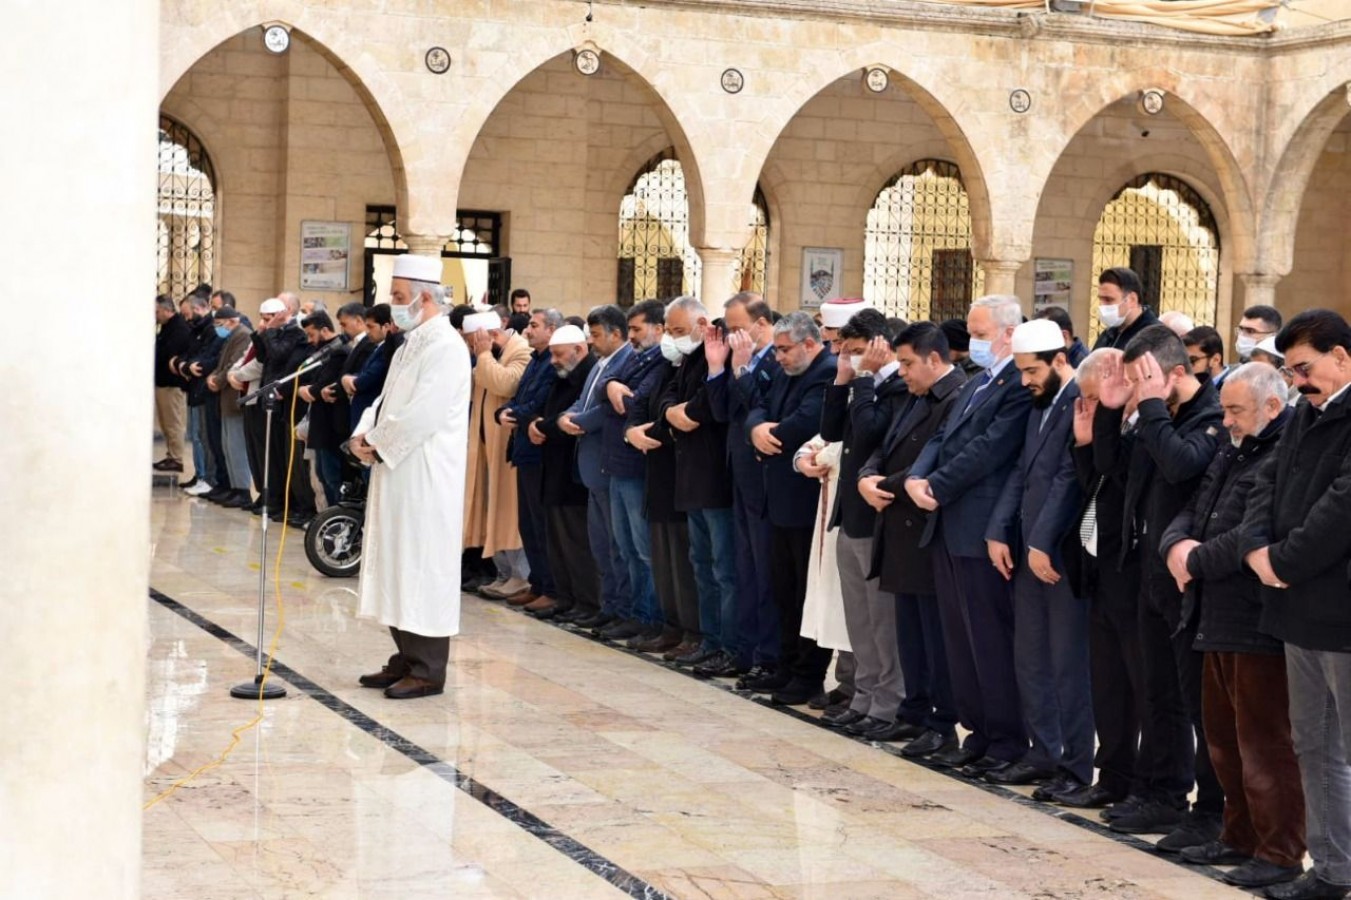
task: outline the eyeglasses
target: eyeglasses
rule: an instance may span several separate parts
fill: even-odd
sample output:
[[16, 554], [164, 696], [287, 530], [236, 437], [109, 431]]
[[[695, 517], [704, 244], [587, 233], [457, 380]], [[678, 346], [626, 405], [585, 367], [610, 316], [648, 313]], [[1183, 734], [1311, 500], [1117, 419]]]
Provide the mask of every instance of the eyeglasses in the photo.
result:
[[1188, 356], [1188, 359], [1192, 366], [1198, 365], [1207, 361], [1208, 357], [1204, 356]]
[[1291, 366], [1284, 366], [1280, 368], [1281, 374], [1287, 377], [1298, 377], [1304, 380], [1309, 378], [1313, 364], [1323, 357], [1330, 355], [1327, 353], [1320, 353], [1309, 361]]
[[1254, 328], [1245, 326], [1239, 326], [1236, 332], [1240, 335], [1248, 337], [1262, 337], [1272, 335], [1278, 333], [1275, 331], [1260, 331]]

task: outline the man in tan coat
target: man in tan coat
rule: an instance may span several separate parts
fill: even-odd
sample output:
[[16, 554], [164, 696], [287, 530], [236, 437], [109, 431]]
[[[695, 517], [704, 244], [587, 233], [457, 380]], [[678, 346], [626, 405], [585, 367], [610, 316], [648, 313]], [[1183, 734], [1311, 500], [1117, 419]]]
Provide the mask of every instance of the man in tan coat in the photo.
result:
[[517, 597], [529, 591], [528, 567], [518, 527], [516, 478], [506, 458], [512, 432], [496, 423], [496, 410], [510, 402], [532, 355], [526, 340], [507, 329], [496, 311], [469, 314], [462, 325], [474, 364], [467, 479], [465, 493], [465, 547], [483, 546], [483, 556], [494, 560], [499, 578], [478, 592], [488, 599], [500, 600]]

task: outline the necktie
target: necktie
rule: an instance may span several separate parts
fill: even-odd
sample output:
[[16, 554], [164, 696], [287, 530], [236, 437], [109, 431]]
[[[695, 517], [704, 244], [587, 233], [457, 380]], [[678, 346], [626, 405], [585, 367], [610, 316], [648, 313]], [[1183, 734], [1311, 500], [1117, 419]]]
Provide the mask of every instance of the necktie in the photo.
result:
[[1097, 557], [1097, 552], [1096, 502], [1099, 493], [1105, 481], [1105, 476], [1100, 476], [1089, 499], [1080, 527], [1081, 544], [1090, 555]]
[[974, 405], [976, 399], [980, 394], [987, 387], [991, 380], [991, 374], [987, 369], [975, 380], [976, 388], [972, 393], [968, 401], [968, 403], [964, 411], [969, 411]]

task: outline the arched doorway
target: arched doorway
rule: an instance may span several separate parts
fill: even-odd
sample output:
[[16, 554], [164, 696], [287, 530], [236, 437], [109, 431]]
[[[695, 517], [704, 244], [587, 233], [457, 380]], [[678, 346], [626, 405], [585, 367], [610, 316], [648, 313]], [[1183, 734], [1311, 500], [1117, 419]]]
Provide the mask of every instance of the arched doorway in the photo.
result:
[[162, 114], [159, 121], [158, 163], [157, 292], [179, 299], [202, 283], [211, 283], [214, 275], [216, 222], [216, 175], [213, 163], [196, 135], [181, 123]]
[[937, 159], [920, 159], [893, 175], [878, 193], [866, 220], [863, 296], [884, 312], [910, 321], [964, 318], [971, 301], [983, 288], [983, 275], [973, 262], [970, 206], [960, 171], [954, 163]]
[[683, 171], [672, 149], [668, 149], [649, 160], [635, 177], [620, 204], [619, 221], [617, 299], [620, 306], [629, 307], [638, 300], [651, 298], [668, 299], [684, 294], [698, 295], [702, 266], [698, 255], [689, 243], [689, 205]]
[[[1180, 311], [1199, 324], [1214, 325], [1216, 321], [1220, 268], [1219, 230], [1210, 207], [1195, 189], [1179, 178], [1155, 171], [1135, 177], [1120, 188], [1104, 209], [1094, 232], [1093, 273], [1113, 266], [1129, 266], [1139, 274], [1145, 291], [1141, 301], [1158, 311]], [[1095, 336], [1101, 325], [1094, 316], [1091, 336]]]

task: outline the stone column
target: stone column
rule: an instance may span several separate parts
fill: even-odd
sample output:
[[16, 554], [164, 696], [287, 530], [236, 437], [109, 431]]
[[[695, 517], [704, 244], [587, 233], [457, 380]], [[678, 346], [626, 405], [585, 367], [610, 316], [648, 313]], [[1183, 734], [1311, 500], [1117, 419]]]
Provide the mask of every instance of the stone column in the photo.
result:
[[[978, 260], [985, 277], [984, 284], [984, 293], [988, 295], [1015, 295], [1016, 276], [1024, 261], [996, 259]], [[1031, 298], [1024, 298], [1024, 305], [1030, 313], [1031, 305]]]
[[1275, 274], [1261, 273], [1240, 273], [1239, 277], [1244, 285], [1244, 292], [1243, 303], [1245, 308], [1255, 305], [1263, 305], [1276, 306], [1276, 286], [1281, 276]]
[[702, 272], [700, 292], [700, 298], [712, 317], [720, 317], [725, 301], [736, 293], [733, 281], [733, 273], [741, 253], [739, 249], [702, 247], [696, 248], [702, 262]]
[[446, 243], [449, 239], [449, 235], [437, 235], [407, 234], [402, 236], [409, 249], [410, 253], [427, 256], [440, 257]]
[[[144, 684], [148, 604], [155, 267], [159, 3], [149, 0], [81, 4], [77, 14], [59, 3], [10, 4], [0, 46], [0, 78], [6, 87], [6, 116], [29, 134], [0, 141], [0, 171], [7, 173], [0, 241], [10, 250], [0, 271], [0, 298], [41, 309], [61, 351], [44, 341], [13, 341], [0, 362], [0, 499], [0, 541], [7, 563], [0, 585], [0, 659], [12, 677], [0, 710], [0, 865], [5, 896], [131, 899], [139, 896], [144, 750]], [[100, 285], [96, 296], [73, 288], [73, 281]], [[76, 231], [95, 240], [69, 240]]]

